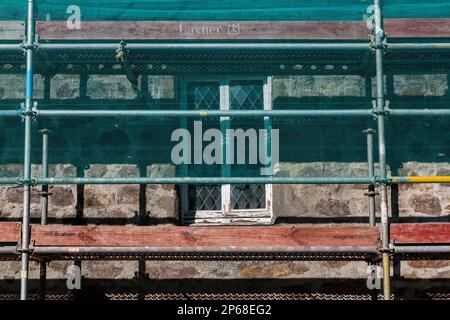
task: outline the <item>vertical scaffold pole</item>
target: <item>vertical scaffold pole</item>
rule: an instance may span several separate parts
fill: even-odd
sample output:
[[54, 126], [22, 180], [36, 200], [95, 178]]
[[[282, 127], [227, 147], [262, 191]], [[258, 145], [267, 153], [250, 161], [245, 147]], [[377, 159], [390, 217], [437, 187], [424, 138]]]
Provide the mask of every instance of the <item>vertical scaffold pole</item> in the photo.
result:
[[[39, 131], [42, 135], [42, 178], [48, 178], [48, 136], [51, 130], [45, 129]], [[49, 185], [42, 185], [41, 194], [41, 225], [46, 225], [48, 217], [48, 209]]]
[[[45, 129], [39, 131], [42, 133], [42, 172], [41, 176], [44, 178], [48, 178], [48, 136], [51, 130]], [[41, 225], [46, 225], [48, 216], [48, 209], [49, 185], [42, 185], [41, 194]], [[46, 292], [46, 282], [47, 266], [47, 262], [44, 260], [40, 262], [40, 290], [41, 300], [45, 300]]]
[[[386, 112], [385, 108], [384, 85], [383, 59], [384, 49], [383, 47], [385, 35], [383, 28], [381, 6], [381, 0], [374, 0], [374, 44], [376, 63], [376, 110], [378, 126], [378, 141], [379, 155], [380, 175], [382, 180], [386, 181], [387, 177], [386, 157], [385, 134], [385, 118]], [[387, 184], [383, 182], [380, 187], [381, 203], [381, 228], [382, 250], [383, 276], [383, 292], [385, 300], [390, 300], [391, 296], [390, 269], [389, 236], [389, 224], [387, 198]]]
[[[368, 173], [369, 177], [375, 177], [375, 167], [373, 149], [373, 137], [376, 131], [372, 129], [372, 125], [369, 128], [363, 131], [367, 137], [367, 151]], [[376, 226], [376, 203], [375, 198], [376, 194], [375, 189], [375, 184], [368, 184], [368, 191], [366, 194], [369, 199], [369, 226], [374, 227]], [[371, 276], [376, 276], [377, 269], [376, 268], [376, 264], [369, 262]], [[372, 299], [377, 300], [378, 293], [378, 289], [375, 285], [372, 289]]]
[[24, 152], [23, 185], [23, 190], [24, 194], [23, 201], [22, 238], [21, 249], [21, 258], [22, 262], [21, 271], [21, 300], [27, 300], [28, 292], [28, 280], [29, 258], [30, 230], [30, 203], [31, 181], [31, 126], [33, 111], [33, 58], [35, 47], [34, 43], [35, 39], [34, 16], [34, 4], [33, 0], [28, 0], [27, 21], [27, 30], [26, 41], [24, 45], [24, 49], [26, 54], [26, 77], [25, 90], [26, 94], [25, 101], [25, 109], [23, 113], [25, 125]]
[[[368, 171], [369, 177], [373, 178], [375, 175], [375, 168], [373, 150], [373, 135], [377, 132], [371, 128], [363, 131], [367, 136], [367, 149], [368, 167]], [[375, 185], [371, 183], [368, 187], [368, 191], [366, 195], [369, 197], [369, 226], [376, 226], [376, 211], [375, 198], [376, 194], [375, 189]]]

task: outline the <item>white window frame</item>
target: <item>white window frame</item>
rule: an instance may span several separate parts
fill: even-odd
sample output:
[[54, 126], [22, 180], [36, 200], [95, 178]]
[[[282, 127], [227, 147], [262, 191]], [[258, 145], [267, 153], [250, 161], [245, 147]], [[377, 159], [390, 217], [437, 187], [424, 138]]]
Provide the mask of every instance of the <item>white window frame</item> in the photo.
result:
[[[189, 211], [188, 185], [180, 185], [181, 219], [182, 224], [197, 225], [269, 225], [274, 223], [273, 206], [272, 195], [273, 197], [273, 189], [272, 184], [265, 184], [265, 208], [261, 209], [247, 209], [233, 210], [231, 207], [231, 184], [226, 184], [221, 186], [221, 194], [222, 210], [201, 210]], [[222, 76], [224, 77], [198, 77], [192, 78], [180, 77], [180, 106], [181, 110], [187, 110], [187, 88], [189, 83], [194, 82], [216, 82], [220, 83], [220, 110], [230, 110], [230, 82], [239, 81], [257, 80], [263, 82], [263, 92], [264, 110], [272, 110], [272, 77]], [[220, 120], [222, 130], [229, 125], [229, 117], [221, 117]], [[186, 165], [181, 165], [181, 172], [182, 176], [187, 176], [188, 172]], [[181, 118], [180, 123], [181, 128], [187, 128], [187, 118]], [[264, 117], [265, 126], [267, 125], [271, 126], [271, 118]], [[222, 170], [226, 169], [227, 165], [222, 165]], [[225, 170], [222, 174], [226, 174]], [[226, 141], [229, 140], [225, 137]]]

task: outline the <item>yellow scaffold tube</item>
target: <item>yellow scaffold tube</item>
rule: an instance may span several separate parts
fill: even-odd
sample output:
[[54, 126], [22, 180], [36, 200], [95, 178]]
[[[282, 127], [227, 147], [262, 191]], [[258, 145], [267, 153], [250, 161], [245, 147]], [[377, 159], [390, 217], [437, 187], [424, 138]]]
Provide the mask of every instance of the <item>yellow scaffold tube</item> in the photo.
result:
[[450, 176], [412, 176], [410, 177], [392, 177], [392, 184], [396, 184], [421, 183], [450, 183]]

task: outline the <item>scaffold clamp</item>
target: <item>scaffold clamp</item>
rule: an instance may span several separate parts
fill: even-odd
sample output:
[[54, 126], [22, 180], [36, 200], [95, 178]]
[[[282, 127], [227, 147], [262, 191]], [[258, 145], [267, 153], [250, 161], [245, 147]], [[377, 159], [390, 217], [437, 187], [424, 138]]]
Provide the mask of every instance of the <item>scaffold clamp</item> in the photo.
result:
[[38, 133], [45, 134], [50, 134], [52, 131], [48, 129], [42, 129], [38, 131], [40, 132]]
[[370, 46], [372, 51], [374, 51], [378, 49], [385, 50], [386, 50], [388, 46], [387, 41], [387, 33], [381, 28], [377, 26], [376, 27], [374, 22], [372, 22], [372, 33], [370, 37], [371, 41]]
[[374, 197], [379, 195], [379, 193], [375, 191], [371, 191], [364, 193], [364, 195], [370, 197]]
[[[23, 248], [22, 245], [22, 238], [19, 238], [17, 244], [16, 249], [17, 253], [21, 253], [19, 254], [25, 253], [30, 255], [34, 253], [35, 240], [30, 240], [30, 242], [27, 247], [28, 248]], [[31, 225], [30, 227], [30, 232], [31, 230]]]
[[22, 186], [36, 186], [37, 182], [35, 179], [29, 179], [19, 178], [18, 180], [18, 184]]
[[373, 107], [372, 109], [372, 113], [375, 119], [379, 116], [381, 115], [385, 117], [389, 116], [391, 113], [390, 105], [390, 101], [389, 100], [385, 100], [385, 105], [383, 110], [379, 110], [376, 99], [375, 101], [374, 99], [372, 102]]
[[375, 134], [376, 132], [377, 131], [371, 128], [369, 128], [362, 131], [362, 132], [366, 134]]
[[39, 47], [39, 43], [37, 41], [30, 43], [26, 42], [28, 41], [23, 41], [20, 45], [20, 47], [24, 53], [25, 52], [28, 50], [32, 50], [34, 52], [38, 51]]
[[30, 116], [34, 119], [33, 120], [37, 117], [38, 113], [38, 107], [37, 109], [38, 104], [36, 100], [35, 102], [34, 100], [32, 109], [30, 111], [26, 111], [24, 102], [19, 105], [21, 106], [20, 108], [17, 112], [22, 121], [24, 120], [26, 116]]

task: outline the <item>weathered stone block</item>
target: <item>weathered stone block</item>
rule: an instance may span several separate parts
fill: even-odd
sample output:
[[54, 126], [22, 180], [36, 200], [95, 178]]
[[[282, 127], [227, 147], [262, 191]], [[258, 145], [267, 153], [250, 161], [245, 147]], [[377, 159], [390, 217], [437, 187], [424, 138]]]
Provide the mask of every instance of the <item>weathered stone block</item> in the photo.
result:
[[[23, 100], [25, 95], [25, 69], [23, 74], [4, 74], [0, 75], [0, 99], [19, 99]], [[37, 75], [33, 76], [34, 96], [36, 98], [43, 98], [44, 84], [41, 76]]]
[[331, 75], [329, 76], [298, 76], [274, 77], [272, 93], [273, 99], [280, 97], [316, 97], [323, 96], [327, 97], [340, 96], [356, 96], [360, 97], [365, 96], [365, 82], [363, 78], [359, 76], [349, 76]]
[[51, 84], [51, 99], [74, 99], [79, 98], [80, 90], [80, 75], [65, 75], [59, 74], [52, 77]]
[[118, 187], [117, 196], [117, 203], [120, 204], [130, 204], [135, 205], [140, 202], [139, 201], [139, 186], [135, 185], [126, 185], [119, 188]]
[[439, 198], [429, 194], [412, 194], [409, 199], [409, 203], [412, 208], [415, 212], [421, 213], [429, 215], [437, 216], [441, 215], [442, 209]]
[[107, 75], [90, 75], [88, 79], [87, 92], [87, 96], [93, 99], [135, 99], [137, 95], [132, 86], [125, 75], [119, 75], [115, 76]]
[[56, 207], [57, 206], [67, 206], [71, 205], [74, 206], [76, 205], [76, 201], [74, 193], [74, 190], [70, 187], [65, 187], [55, 186], [50, 189], [51, 196], [49, 198], [50, 203]]
[[149, 90], [150, 96], [154, 99], [173, 99], [176, 97], [175, 92], [175, 81], [174, 76], [148, 76]]
[[351, 214], [348, 201], [339, 200], [335, 199], [320, 199], [315, 206], [315, 210], [316, 210], [318, 214], [325, 216], [347, 216], [351, 215]]
[[20, 177], [22, 174], [23, 165], [19, 164], [3, 164], [5, 165], [0, 165], [0, 176], [3, 177], [14, 177], [12, 178]]
[[394, 75], [394, 90], [395, 94], [402, 96], [441, 96], [445, 95], [448, 90], [447, 75], [443, 74], [438, 75], [437, 74], [433, 75]]
[[[6, 201], [10, 203], [22, 204], [23, 202], [23, 188], [17, 187], [11, 187], [7, 188], [5, 196], [6, 196]], [[33, 203], [39, 203], [40, 201], [40, 197], [37, 190], [33, 189], [32, 188], [30, 202]]]
[[147, 209], [149, 212], [149, 217], [159, 219], [171, 219], [178, 220], [179, 218], [180, 204], [179, 204], [177, 188], [173, 185], [148, 185], [146, 195], [147, 199]]

